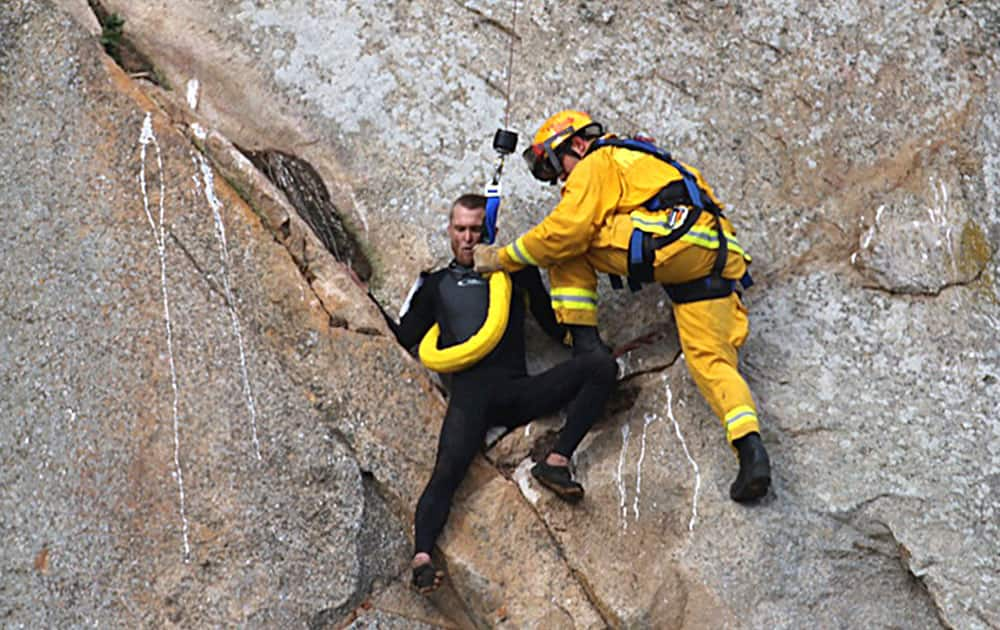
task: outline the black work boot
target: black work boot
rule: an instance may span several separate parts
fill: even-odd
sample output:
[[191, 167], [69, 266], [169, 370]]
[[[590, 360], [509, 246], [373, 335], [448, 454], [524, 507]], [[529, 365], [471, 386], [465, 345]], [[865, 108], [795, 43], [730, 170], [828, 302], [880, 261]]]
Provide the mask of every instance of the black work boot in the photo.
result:
[[569, 470], [568, 466], [554, 466], [547, 464], [544, 460], [535, 464], [530, 473], [542, 484], [554, 492], [562, 499], [572, 503], [580, 501], [585, 494], [582, 485], [572, 479]]
[[767, 493], [771, 479], [769, 458], [758, 433], [754, 432], [734, 441], [733, 445], [738, 451], [740, 466], [738, 476], [731, 486], [730, 495], [733, 500], [739, 502], [747, 502], [760, 498]]
[[590, 352], [602, 352], [608, 354], [612, 353], [610, 349], [601, 339], [596, 326], [572, 325], [567, 326], [571, 333], [573, 345], [572, 350], [573, 357]]

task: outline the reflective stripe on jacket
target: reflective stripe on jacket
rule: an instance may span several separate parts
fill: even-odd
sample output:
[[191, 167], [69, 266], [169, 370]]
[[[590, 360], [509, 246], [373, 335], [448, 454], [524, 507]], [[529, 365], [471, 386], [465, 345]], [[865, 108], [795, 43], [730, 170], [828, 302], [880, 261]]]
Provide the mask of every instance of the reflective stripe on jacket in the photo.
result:
[[[620, 147], [604, 147], [588, 155], [576, 165], [564, 184], [560, 202], [542, 221], [502, 250], [500, 254], [501, 264], [507, 269], [517, 269], [524, 265], [548, 267], [561, 261], [581, 255], [591, 248], [613, 247], [627, 250], [634, 224], [630, 213], [639, 208], [667, 185], [684, 179], [677, 169], [651, 155]], [[722, 205], [696, 168], [683, 164], [696, 178], [700, 187], [721, 209]], [[714, 220], [710, 213], [704, 213], [695, 225], [701, 234], [709, 231], [714, 234]], [[707, 247], [712, 240], [709, 236], [705, 242], [685, 241]]]

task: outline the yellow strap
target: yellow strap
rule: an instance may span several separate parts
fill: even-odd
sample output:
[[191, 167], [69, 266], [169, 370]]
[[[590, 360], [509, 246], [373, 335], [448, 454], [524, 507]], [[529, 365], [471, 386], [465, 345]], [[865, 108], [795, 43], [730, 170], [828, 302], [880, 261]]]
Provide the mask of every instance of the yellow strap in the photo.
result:
[[444, 348], [438, 348], [440, 329], [435, 323], [421, 341], [418, 353], [422, 363], [431, 370], [441, 373], [451, 373], [463, 370], [479, 362], [496, 347], [507, 328], [512, 294], [512, 285], [510, 277], [506, 272], [495, 272], [489, 276], [489, 304], [486, 318], [482, 327], [466, 341]]

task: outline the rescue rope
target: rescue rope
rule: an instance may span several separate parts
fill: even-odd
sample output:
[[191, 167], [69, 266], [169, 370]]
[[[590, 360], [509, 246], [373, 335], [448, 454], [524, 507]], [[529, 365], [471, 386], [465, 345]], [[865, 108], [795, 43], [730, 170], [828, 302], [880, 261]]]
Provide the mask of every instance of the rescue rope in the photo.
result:
[[518, 0], [513, 0], [513, 10], [510, 41], [508, 48], [508, 58], [505, 96], [506, 100], [504, 120], [504, 128], [509, 128], [509, 117], [511, 100], [510, 96], [511, 92], [511, 86], [514, 46], [516, 34], [516, 22], [518, 6]]
[[486, 232], [483, 239], [486, 244], [493, 244], [496, 237], [496, 224], [500, 203], [501, 191], [500, 180], [504, 166], [505, 157], [515, 151], [517, 142], [517, 134], [508, 130], [511, 104], [511, 90], [513, 63], [513, 57], [516, 34], [516, 23], [518, 4], [517, 0], [513, 0], [513, 12], [510, 39], [508, 46], [508, 61], [506, 71], [506, 81], [504, 117], [504, 127], [497, 130], [493, 139], [493, 147], [497, 152], [494, 171], [491, 183], [487, 185], [484, 193], [487, 199], [485, 221]]

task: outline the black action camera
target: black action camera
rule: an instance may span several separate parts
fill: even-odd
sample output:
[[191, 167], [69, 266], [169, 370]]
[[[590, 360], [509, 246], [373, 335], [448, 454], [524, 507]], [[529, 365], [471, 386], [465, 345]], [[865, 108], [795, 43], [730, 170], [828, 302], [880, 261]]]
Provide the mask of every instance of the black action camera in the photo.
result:
[[493, 140], [493, 149], [504, 155], [513, 153], [516, 148], [518, 137], [516, 133], [505, 129], [498, 129], [495, 134]]

